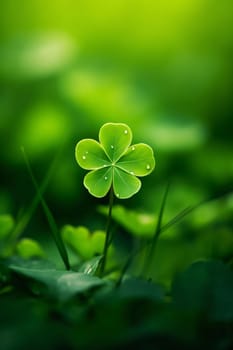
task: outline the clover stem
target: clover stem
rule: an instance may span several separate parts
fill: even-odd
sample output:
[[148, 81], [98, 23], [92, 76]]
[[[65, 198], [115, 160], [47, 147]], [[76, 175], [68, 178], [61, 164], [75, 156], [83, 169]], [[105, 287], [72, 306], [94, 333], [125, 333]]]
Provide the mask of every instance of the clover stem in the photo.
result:
[[106, 234], [104, 246], [103, 252], [103, 256], [100, 267], [100, 271], [99, 272], [100, 276], [104, 276], [103, 275], [105, 268], [107, 256], [108, 247], [110, 242], [111, 234], [110, 236], [110, 231], [112, 215], [112, 211], [114, 198], [114, 194], [113, 187], [111, 186], [109, 194], [109, 207], [107, 223], [106, 228]]

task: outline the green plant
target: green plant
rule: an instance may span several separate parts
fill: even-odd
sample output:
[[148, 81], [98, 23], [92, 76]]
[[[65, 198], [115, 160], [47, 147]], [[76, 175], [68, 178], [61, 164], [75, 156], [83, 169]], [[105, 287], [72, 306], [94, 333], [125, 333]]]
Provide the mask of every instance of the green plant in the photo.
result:
[[131, 145], [132, 139], [132, 132], [128, 125], [121, 123], [106, 123], [100, 128], [99, 135], [99, 142], [92, 139], [84, 139], [78, 142], [76, 146], [75, 153], [76, 159], [79, 165], [83, 168], [90, 171], [84, 178], [84, 186], [88, 189], [89, 193], [98, 198], [104, 197], [110, 190], [109, 210], [105, 242], [103, 252], [103, 258], [100, 267], [100, 276], [104, 272], [108, 247], [110, 242], [110, 226], [113, 202], [113, 195], [120, 199], [130, 198], [140, 190], [141, 186], [141, 182], [137, 176], [141, 177], [150, 174], [153, 170], [155, 166], [155, 161], [152, 148], [146, 144], [142, 143]]
[[[0, 215], [0, 293], [1, 325], [0, 329], [1, 347], [7, 350], [32, 348], [39, 349], [48, 349], [67, 348], [71, 350], [80, 349], [120, 349], [129, 347], [146, 349], [157, 348], [169, 349], [173, 346], [181, 348], [198, 348], [203, 347], [215, 350], [232, 348], [233, 340], [232, 334], [233, 310], [232, 295], [233, 291], [232, 258], [233, 239], [231, 230], [227, 230], [227, 224], [232, 222], [232, 194], [209, 201], [203, 201], [196, 205], [188, 207], [174, 215], [166, 206], [169, 189], [169, 184], [165, 189], [158, 211], [150, 213], [127, 208], [120, 204], [113, 205], [115, 191], [114, 178], [118, 174], [136, 176], [129, 173], [121, 167], [122, 160], [134, 146], [129, 145], [115, 163], [109, 160], [106, 170], [112, 175], [109, 191], [109, 206], [98, 206], [98, 211], [107, 217], [107, 231], [95, 229], [95, 220], [91, 224], [92, 230], [85, 226], [64, 225], [60, 233], [55, 218], [46, 201], [45, 191], [51, 172], [50, 168], [42, 183], [38, 183], [25, 153], [24, 158], [36, 193], [29, 206], [24, 209], [16, 219], [7, 214]], [[57, 261], [47, 236], [41, 242], [25, 236], [25, 229], [39, 203], [42, 205], [55, 243], [62, 260]], [[114, 135], [121, 130], [127, 130], [125, 124], [106, 124], [105, 130], [115, 128]], [[132, 163], [136, 169], [142, 167], [143, 158], [134, 157]], [[100, 181], [93, 185], [93, 190], [97, 192], [99, 186], [104, 179], [100, 176]], [[153, 155], [153, 150], [149, 151], [149, 146], [143, 145], [144, 153]], [[191, 213], [189, 222], [179, 222]], [[192, 231], [192, 224], [198, 225], [194, 235]], [[122, 194], [127, 186], [127, 180], [122, 186]], [[7, 339], [6, 334], [12, 334], [11, 341]], [[102, 144], [96, 142], [105, 154]], [[97, 167], [92, 172], [99, 174]], [[140, 153], [131, 152], [132, 157]], [[92, 221], [92, 213], [87, 219]], [[205, 215], [203, 221], [203, 212], [212, 216]], [[117, 235], [112, 237], [116, 229]]]
[[2, 258], [4, 259], [14, 255], [25, 259], [29, 259], [33, 257], [45, 257], [45, 253], [39, 243], [32, 239], [28, 238], [14, 237], [16, 223], [12, 216], [8, 214], [3, 214], [5, 215], [0, 215], [0, 259]]
[[145, 176], [151, 173], [155, 166], [155, 161], [152, 148], [146, 144], [141, 143], [130, 146], [132, 141], [132, 134], [131, 130], [126, 124], [118, 123], [106, 123], [100, 128], [99, 135], [99, 142], [92, 139], [84, 139], [78, 142], [75, 152], [76, 159], [79, 165], [84, 169], [91, 170], [84, 178], [84, 185], [93, 196], [101, 198], [105, 196], [112, 187], [115, 195], [121, 199], [129, 198], [139, 191], [141, 187], [141, 182], [137, 177]]

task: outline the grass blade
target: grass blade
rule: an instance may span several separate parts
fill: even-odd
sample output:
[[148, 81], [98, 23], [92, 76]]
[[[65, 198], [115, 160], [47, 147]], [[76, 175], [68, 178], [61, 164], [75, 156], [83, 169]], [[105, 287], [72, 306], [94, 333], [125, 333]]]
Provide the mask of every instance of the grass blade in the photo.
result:
[[[52, 163], [47, 173], [40, 186], [39, 187], [39, 191], [37, 191], [31, 203], [27, 209], [22, 211], [21, 215], [20, 215], [12, 232], [11, 235], [10, 239], [13, 240], [17, 239], [20, 236], [27, 226], [40, 201], [40, 197], [39, 192], [42, 196], [43, 195], [47, 187], [49, 181], [54, 170], [60, 155], [59, 151]], [[24, 151], [22, 147], [21, 149], [24, 154]]]
[[53, 216], [45, 200], [38, 184], [33, 174], [29, 161], [25, 152], [24, 148], [22, 148], [22, 152], [24, 157], [25, 163], [27, 167], [29, 174], [32, 180], [34, 186], [36, 190], [38, 198], [41, 203], [48, 221], [51, 231], [54, 240], [58, 249], [60, 255], [67, 270], [71, 269], [70, 268], [70, 265], [68, 255], [64, 244], [61, 238], [60, 234]]
[[[202, 205], [212, 201], [220, 199], [224, 197], [228, 194], [232, 192], [231, 191], [221, 195], [206, 199], [193, 206], [190, 206], [184, 209], [176, 215], [164, 225], [162, 227], [161, 225], [161, 221], [159, 225], [157, 224], [155, 233], [154, 238], [154, 240], [157, 236], [156, 241], [160, 234], [168, 229], [178, 223], [188, 215], [197, 209]], [[150, 243], [151, 245], [151, 241], [147, 241], [143, 246], [136, 250], [132, 252], [126, 262], [123, 266], [122, 271], [120, 277], [117, 282], [117, 286], [119, 286], [125, 274], [136, 256], [141, 253], [143, 249], [145, 249]], [[164, 209], [164, 206], [166, 199], [168, 187], [164, 195], [162, 204], [160, 210], [161, 213]], [[160, 214], [161, 218], [160, 220], [162, 221], [162, 213], [161, 216]]]
[[169, 191], [170, 184], [168, 184], [165, 190], [161, 204], [161, 206], [159, 212], [157, 224], [156, 226], [154, 235], [151, 242], [149, 251], [145, 260], [145, 263], [143, 269], [143, 275], [147, 273], [145, 272], [148, 271], [150, 266], [150, 263], [152, 259], [155, 249], [159, 236], [162, 231], [161, 228], [162, 220], [164, 212], [166, 202], [168, 193]]

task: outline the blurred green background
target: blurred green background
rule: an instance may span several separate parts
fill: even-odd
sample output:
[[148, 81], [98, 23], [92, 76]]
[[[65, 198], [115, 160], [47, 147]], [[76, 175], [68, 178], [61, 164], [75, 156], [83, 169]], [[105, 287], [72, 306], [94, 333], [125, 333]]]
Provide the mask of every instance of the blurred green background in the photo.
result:
[[[23, 145], [32, 165], [37, 180], [41, 183], [48, 172], [56, 155], [58, 159], [46, 190], [45, 197], [59, 225], [70, 223], [75, 225], [86, 224], [91, 228], [103, 228], [103, 223], [96, 212], [96, 205], [105, 203], [106, 199], [100, 200], [93, 199], [82, 186], [84, 171], [75, 163], [74, 150], [76, 144], [82, 137], [97, 138], [100, 126], [106, 122], [125, 122], [132, 128], [135, 142], [146, 142], [153, 147], [157, 163], [154, 173], [143, 181], [142, 191], [131, 199], [120, 203], [124, 205], [153, 213], [158, 209], [166, 183], [172, 181], [166, 212], [169, 218], [181, 209], [210, 197], [228, 193], [232, 188], [233, 169], [232, 154], [232, 121], [233, 101], [232, 97], [233, 3], [229, 0], [148, 0], [142, 1], [122, 0], [100, 1], [88, 0], [59, 0], [55, 1], [35, 0], [10, 0], [1, 2], [0, 27], [0, 165], [0, 214], [10, 213], [17, 217], [22, 209], [30, 205], [35, 192], [20, 150]], [[200, 221], [208, 222], [219, 217], [219, 208], [210, 208], [193, 219], [198, 227]], [[38, 210], [31, 229], [42, 232], [46, 225], [44, 215]], [[232, 196], [228, 196], [224, 208], [232, 213]]]

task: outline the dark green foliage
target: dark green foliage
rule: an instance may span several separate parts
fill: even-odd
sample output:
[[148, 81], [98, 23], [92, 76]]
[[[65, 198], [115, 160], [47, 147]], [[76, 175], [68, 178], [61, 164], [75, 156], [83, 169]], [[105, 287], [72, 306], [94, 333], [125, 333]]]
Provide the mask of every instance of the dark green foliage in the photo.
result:
[[[233, 350], [233, 276], [233, 219], [232, 104], [233, 2], [228, 0], [219, 1], [155, 0], [139, 1], [135, 0], [87, 1], [24, 0], [20, 1], [1, 1], [0, 22], [0, 350], [120, 350], [124, 349], [161, 350]], [[142, 186], [139, 192], [139, 179], [130, 178], [120, 171], [134, 172], [136, 177], [146, 174], [137, 167], [131, 168], [134, 153], [117, 160], [119, 169], [105, 173], [105, 169], [86, 178], [85, 183], [90, 192], [102, 198], [92, 198], [82, 184], [86, 172], [77, 165], [74, 154], [75, 145], [84, 139], [98, 140], [98, 130], [106, 123], [127, 124], [133, 133], [132, 145], [144, 142], [153, 148], [157, 167], [148, 177], [142, 178]], [[122, 141], [113, 130], [100, 139], [109, 161], [115, 167], [115, 149]], [[109, 210], [107, 198], [102, 197], [114, 184], [116, 189], [113, 207]], [[140, 146], [137, 150], [142, 167], [149, 153]], [[167, 182], [171, 184], [165, 206], [163, 199]], [[26, 150], [29, 176], [20, 146]], [[90, 148], [78, 150], [90, 153], [95, 144], [88, 142]], [[95, 186], [98, 175], [102, 176], [102, 184]], [[119, 183], [122, 174], [129, 186]], [[104, 154], [99, 147], [93, 155]], [[101, 165], [103, 157], [95, 165]]]
[[[173, 284], [171, 295], [166, 295], [161, 287], [155, 283], [135, 278], [126, 278], [119, 287], [115, 287], [114, 283], [106, 283], [94, 277], [75, 272], [56, 271], [53, 265], [43, 262], [37, 262], [23, 263], [18, 260], [18, 266], [10, 263], [10, 268], [13, 272], [7, 284], [13, 283], [14, 289], [3, 292], [0, 299], [1, 313], [0, 319], [1, 325], [0, 336], [5, 349], [21, 349], [32, 346], [36, 349], [56, 349], [63, 345], [68, 349], [126, 349], [131, 345], [138, 349], [168, 349], [172, 346], [184, 349], [197, 349], [206, 347], [215, 350], [223, 349], [230, 350], [233, 343], [232, 329], [233, 323], [233, 305], [232, 301], [233, 287], [232, 269], [218, 261], [204, 261], [195, 263], [177, 277]], [[44, 336], [35, 340], [42, 331]], [[15, 336], [8, 338], [8, 332]]]
[[[103, 231], [96, 231], [92, 235], [86, 227], [63, 226], [62, 236], [76, 254], [70, 271], [62, 270], [41, 255], [39, 259], [32, 258], [36, 242], [28, 240], [30, 246], [21, 243], [22, 255], [17, 257], [12, 249], [11, 257], [3, 258], [0, 264], [0, 304], [2, 312], [0, 320], [0, 336], [5, 350], [23, 349], [29, 346], [39, 350], [42, 347], [49, 350], [64, 348], [72, 350], [78, 349], [126, 349], [130, 347], [137, 349], [166, 349], [175, 348], [196, 350], [202, 348], [210, 348], [214, 350], [230, 350], [233, 343], [233, 271], [228, 263], [230, 257], [231, 234], [220, 237], [226, 242], [217, 248], [215, 241], [209, 234], [195, 239], [191, 236], [185, 239], [181, 235], [163, 238], [167, 227], [171, 227], [200, 206], [182, 212], [163, 225], [165, 201], [168, 193], [166, 189], [159, 215], [159, 220], [154, 229], [154, 236], [145, 238], [142, 232], [142, 243], [125, 253], [123, 260], [118, 258], [104, 278], [96, 277], [103, 255], [93, 256], [101, 237], [101, 248], [103, 248]], [[223, 261], [212, 259], [208, 248], [208, 241], [214, 248], [211, 252]], [[119, 243], [115, 232], [111, 242], [116, 250]], [[15, 316], [15, 312], [24, 313], [23, 323]], [[34, 344], [34, 339], [38, 337], [42, 330], [45, 337]], [[119, 211], [117, 216], [112, 216], [121, 223], [121, 215]], [[123, 210], [123, 224], [127, 210]], [[8, 336], [8, 332], [14, 335], [14, 340]], [[138, 214], [134, 212], [135, 220]], [[141, 278], [136, 276], [142, 273]], [[91, 254], [85, 255], [90, 250]], [[131, 235], [135, 234], [134, 229]], [[112, 259], [111, 254], [108, 259]]]

